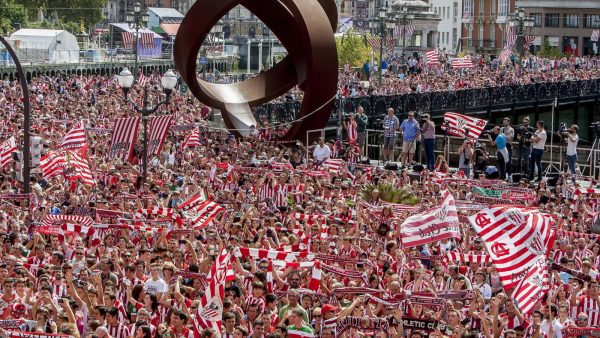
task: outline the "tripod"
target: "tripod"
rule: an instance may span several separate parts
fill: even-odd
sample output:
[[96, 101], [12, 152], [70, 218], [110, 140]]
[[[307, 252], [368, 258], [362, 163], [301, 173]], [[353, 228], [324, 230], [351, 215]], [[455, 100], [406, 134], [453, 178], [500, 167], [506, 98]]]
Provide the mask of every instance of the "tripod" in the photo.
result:
[[[550, 147], [550, 163], [544, 171], [542, 175], [546, 180], [550, 173], [555, 172], [561, 173], [560, 172], [560, 170], [554, 165], [553, 160], [553, 150], [554, 128], [554, 116], [555, 108], [557, 105], [557, 99], [556, 97], [552, 105], [551, 122]], [[535, 168], [531, 168], [532, 171]], [[561, 152], [562, 154], [562, 150], [561, 148]]]

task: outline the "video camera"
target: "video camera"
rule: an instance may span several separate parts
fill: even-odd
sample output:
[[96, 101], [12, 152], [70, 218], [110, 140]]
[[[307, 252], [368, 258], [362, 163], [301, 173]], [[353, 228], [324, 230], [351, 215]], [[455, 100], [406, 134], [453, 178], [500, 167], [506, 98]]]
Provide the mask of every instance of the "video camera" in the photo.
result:
[[566, 123], [562, 122], [561, 121], [559, 128], [558, 132], [557, 132], [560, 136], [561, 137], [561, 141], [566, 141], [567, 137], [568, 138], [570, 131], [570, 129], [568, 128]]
[[516, 135], [520, 137], [523, 140], [530, 140], [533, 135], [534, 131], [532, 127], [528, 127], [521, 125], [516, 130]]

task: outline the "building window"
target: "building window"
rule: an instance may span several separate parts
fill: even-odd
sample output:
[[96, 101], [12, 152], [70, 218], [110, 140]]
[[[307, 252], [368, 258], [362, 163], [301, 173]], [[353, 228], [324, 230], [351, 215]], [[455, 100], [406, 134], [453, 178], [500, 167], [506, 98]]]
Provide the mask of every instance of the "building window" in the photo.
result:
[[600, 28], [600, 15], [596, 14], [585, 14], [584, 17], [584, 27], [587, 28]]
[[564, 18], [564, 27], [576, 28], [579, 27], [578, 20], [578, 15], [576, 14], [566, 14]]
[[496, 0], [491, 0], [491, 7], [490, 5], [491, 11], [491, 16], [496, 16]]
[[484, 14], [484, 0], [479, 0], [479, 16], [483, 16]]
[[546, 13], [545, 16], [545, 27], [559, 27], [560, 15], [556, 13]]
[[540, 13], [532, 13], [531, 15], [534, 21], [534, 27], [541, 27], [542, 25], [542, 14]]
[[501, 16], [508, 16], [509, 12], [509, 7], [510, 1], [508, 0], [498, 0], [498, 15]]
[[578, 44], [577, 46], [578, 37], [570, 36], [565, 36], [567, 37], [563, 37], [563, 53], [577, 56], [578, 54]]
[[453, 4], [454, 16], [454, 22], [458, 22], [457, 21], [459, 17], [458, 8], [458, 2], [454, 2]]
[[452, 40], [452, 47], [456, 46], [457, 40], [457, 28], [453, 28], [453, 30], [452, 35], [453, 33]]
[[473, 0], [463, 0], [463, 19], [468, 19], [470, 20], [473, 16]]
[[483, 25], [479, 25], [479, 47], [483, 47], [484, 45], [484, 29]]
[[495, 47], [495, 29], [493, 29], [493, 28], [489, 30], [490, 40], [490, 47]]

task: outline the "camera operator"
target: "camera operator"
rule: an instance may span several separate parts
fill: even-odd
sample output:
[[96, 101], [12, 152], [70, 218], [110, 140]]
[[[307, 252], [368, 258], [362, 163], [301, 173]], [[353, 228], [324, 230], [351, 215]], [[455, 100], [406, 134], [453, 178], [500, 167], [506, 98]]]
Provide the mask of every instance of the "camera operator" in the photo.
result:
[[357, 109], [356, 121], [357, 123], [356, 131], [357, 129], [357, 142], [360, 149], [360, 156], [364, 155], [364, 148], [365, 142], [366, 130], [368, 123], [368, 117], [364, 113], [364, 109], [361, 105]]
[[502, 181], [506, 179], [506, 169], [508, 161], [508, 151], [506, 147], [506, 136], [501, 132], [501, 128], [498, 126], [493, 127], [493, 135], [488, 132], [488, 138], [491, 144], [496, 146], [497, 150], [497, 168], [499, 173], [499, 177]]
[[435, 123], [431, 119], [429, 114], [423, 114], [423, 125], [421, 129], [421, 132], [423, 139], [425, 151], [425, 162], [427, 169], [431, 171], [434, 169], [435, 159], [434, 151], [435, 145]]
[[[579, 128], [576, 124], [573, 124], [566, 135], [567, 146], [566, 149], [566, 157], [568, 165], [569, 172], [572, 176], [576, 174], [577, 146], [579, 138], [577, 133]], [[573, 176], [573, 182], [575, 179]]]
[[519, 173], [529, 175], [530, 167], [531, 145], [531, 137], [534, 133], [534, 129], [529, 125], [530, 122], [529, 117], [525, 117], [522, 122], [522, 125], [517, 128], [517, 138], [518, 142], [517, 157], [517, 161], [515, 164], [515, 171], [518, 171]]
[[473, 158], [473, 178], [477, 178], [479, 173], [484, 171], [488, 164], [489, 154], [487, 151], [485, 143], [481, 143], [475, 142], [475, 148]]
[[547, 134], [544, 128], [544, 121], [539, 121], [536, 123], [537, 129], [531, 139], [533, 148], [531, 156], [531, 171], [529, 175], [529, 180], [532, 181], [534, 174], [534, 169], [537, 168], [538, 181], [542, 181], [542, 167], [541, 162], [547, 137]]
[[474, 150], [471, 142], [466, 138], [458, 151], [459, 155], [459, 162], [458, 171], [465, 173], [465, 178], [469, 179], [471, 178], [472, 158], [473, 160]]
[[512, 166], [512, 154], [513, 156], [512, 147], [512, 143], [514, 139], [515, 134], [515, 130], [510, 126], [510, 118], [506, 116], [503, 120], [503, 125], [501, 128], [501, 132], [505, 135], [506, 139], [506, 146], [508, 153], [508, 161], [506, 165], [507, 173], [509, 175], [513, 173]]

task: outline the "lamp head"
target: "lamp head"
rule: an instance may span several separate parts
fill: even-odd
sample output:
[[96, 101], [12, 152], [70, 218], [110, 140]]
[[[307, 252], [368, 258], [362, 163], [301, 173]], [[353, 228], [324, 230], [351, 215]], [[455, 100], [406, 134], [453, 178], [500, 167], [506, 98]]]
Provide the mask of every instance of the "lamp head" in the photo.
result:
[[134, 78], [132, 74], [128, 69], [126, 66], [120, 73], [117, 77], [118, 82], [125, 94], [127, 94], [133, 85]]
[[161, 80], [161, 84], [167, 96], [168, 98], [177, 84], [178, 80], [177, 75], [170, 69], [162, 76]]

